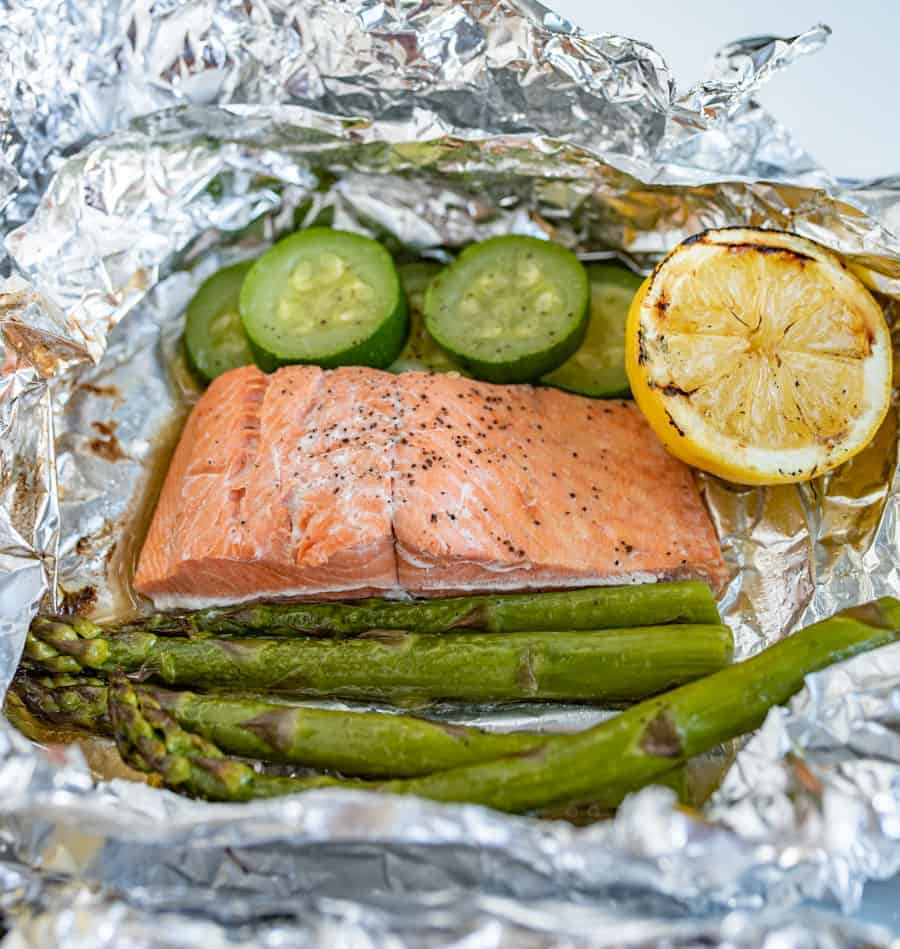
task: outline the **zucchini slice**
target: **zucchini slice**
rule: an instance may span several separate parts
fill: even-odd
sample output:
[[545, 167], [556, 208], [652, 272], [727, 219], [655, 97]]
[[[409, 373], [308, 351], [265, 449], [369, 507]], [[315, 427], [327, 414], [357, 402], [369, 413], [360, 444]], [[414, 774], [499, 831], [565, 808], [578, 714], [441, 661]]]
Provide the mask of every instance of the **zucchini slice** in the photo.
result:
[[398, 267], [398, 274], [407, 299], [410, 324], [409, 335], [403, 350], [389, 368], [393, 372], [414, 371], [447, 372], [455, 371], [466, 374], [460, 365], [443, 349], [435, 342], [426, 329], [422, 312], [425, 292], [430, 282], [443, 268], [440, 264], [428, 261], [406, 263]]
[[239, 295], [244, 279], [254, 262], [245, 261], [220, 269], [202, 284], [188, 305], [184, 333], [185, 348], [191, 368], [207, 382], [230, 370], [253, 362], [253, 356], [241, 323], [238, 308]]
[[586, 335], [579, 349], [557, 369], [541, 378], [540, 382], [593, 398], [625, 397], [631, 394], [625, 368], [625, 326], [631, 302], [643, 279], [623, 267], [612, 264], [600, 263], [587, 266], [591, 294], [590, 319]]
[[589, 289], [586, 271], [572, 252], [557, 244], [525, 236], [503, 236], [482, 241], [465, 249], [455, 261], [432, 280], [425, 294], [424, 314], [427, 331], [453, 357], [476, 376], [495, 383], [529, 382], [560, 366], [579, 347], [587, 327], [589, 308]]
[[406, 300], [390, 255], [378, 242], [357, 234], [326, 228], [311, 228], [283, 239], [258, 259], [247, 275], [240, 293], [240, 316], [257, 363], [267, 372], [286, 364], [311, 363], [327, 368], [345, 365], [362, 365], [378, 368], [388, 367], [401, 351], [408, 331]]

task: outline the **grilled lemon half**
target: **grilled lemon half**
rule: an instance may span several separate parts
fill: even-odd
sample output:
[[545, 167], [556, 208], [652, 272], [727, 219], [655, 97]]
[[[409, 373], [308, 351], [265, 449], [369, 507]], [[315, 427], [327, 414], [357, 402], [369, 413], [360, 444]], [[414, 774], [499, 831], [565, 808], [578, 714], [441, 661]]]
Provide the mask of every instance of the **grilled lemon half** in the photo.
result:
[[740, 484], [772, 484], [805, 481], [850, 459], [872, 439], [885, 416], [891, 399], [892, 361], [890, 333], [880, 306], [856, 276], [833, 253], [797, 235], [762, 229], [730, 228], [703, 232], [677, 246], [638, 290], [630, 309], [626, 333], [626, 366], [632, 392], [647, 420], [670, 451], [689, 464]]

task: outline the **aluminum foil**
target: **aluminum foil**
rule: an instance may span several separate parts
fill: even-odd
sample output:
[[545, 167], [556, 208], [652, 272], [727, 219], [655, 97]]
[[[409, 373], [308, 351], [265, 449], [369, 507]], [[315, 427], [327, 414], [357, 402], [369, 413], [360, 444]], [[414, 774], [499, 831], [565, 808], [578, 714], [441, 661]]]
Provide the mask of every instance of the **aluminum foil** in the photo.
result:
[[[656, 50], [620, 36], [589, 36], [531, 0], [345, 0], [191, 0], [187, 2], [0, 0], [0, 231], [5, 237], [0, 296], [0, 679], [8, 683], [37, 605], [111, 616], [139, 607], [127, 585], [149, 503], [195, 389], [180, 363], [178, 340], [184, 305], [203, 278], [223, 263], [256, 254], [282, 233], [318, 220], [373, 235], [397, 249], [441, 258], [454, 247], [494, 233], [529, 233], [562, 241], [586, 259], [614, 256], [643, 271], [679, 240], [705, 227], [747, 223], [791, 229], [833, 247], [880, 295], [893, 322], [900, 287], [900, 179], [845, 183], [831, 177], [751, 95], [760, 83], [827, 40], [823, 25], [791, 39], [753, 38], [720, 50], [706, 79], [681, 94]], [[888, 945], [891, 935], [797, 903], [812, 897], [853, 909], [866, 879], [890, 877], [900, 866], [900, 648], [891, 647], [815, 676], [788, 710], [776, 710], [743, 751], [705, 816], [683, 812], [664, 789], [650, 788], [628, 800], [614, 821], [583, 828], [407, 799], [325, 791], [238, 807], [198, 804], [136, 783], [94, 780], [77, 748], [40, 750], [0, 722], [0, 892], [13, 927], [5, 944], [142, 946], [429, 945], [689, 945]], [[892, 415], [868, 450], [841, 469], [800, 488], [745, 489], [704, 477], [703, 488], [734, 575], [723, 602], [742, 656], [847, 603], [900, 591], [896, 418]], [[534, 725], [536, 710], [480, 719], [498, 728]], [[589, 720], [560, 710], [546, 728], [585, 727]]]

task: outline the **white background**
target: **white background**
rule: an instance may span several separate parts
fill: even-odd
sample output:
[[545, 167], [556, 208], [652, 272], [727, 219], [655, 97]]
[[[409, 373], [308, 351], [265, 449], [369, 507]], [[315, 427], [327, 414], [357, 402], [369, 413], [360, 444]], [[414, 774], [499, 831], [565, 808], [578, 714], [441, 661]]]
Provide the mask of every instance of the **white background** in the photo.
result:
[[900, 174], [900, 0], [612, 0], [542, 0], [548, 6], [590, 32], [618, 33], [652, 44], [668, 62], [680, 91], [703, 75], [715, 49], [736, 38], [759, 35], [792, 36], [822, 21], [834, 31], [824, 49], [795, 63], [765, 86], [757, 98], [794, 133], [800, 143], [834, 175], [860, 178]]

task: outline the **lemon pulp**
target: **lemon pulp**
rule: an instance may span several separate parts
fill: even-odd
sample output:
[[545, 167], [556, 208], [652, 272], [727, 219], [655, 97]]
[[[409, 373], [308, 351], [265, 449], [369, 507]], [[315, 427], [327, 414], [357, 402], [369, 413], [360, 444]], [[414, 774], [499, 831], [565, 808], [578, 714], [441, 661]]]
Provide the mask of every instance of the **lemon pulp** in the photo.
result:
[[676, 248], [639, 290], [628, 317], [626, 365], [633, 393], [655, 431], [674, 454], [691, 464], [742, 483], [775, 483], [805, 480], [848, 459], [872, 439], [891, 401], [891, 338], [880, 307], [859, 280], [829, 251], [795, 235], [756, 229], [725, 229], [701, 234]]

